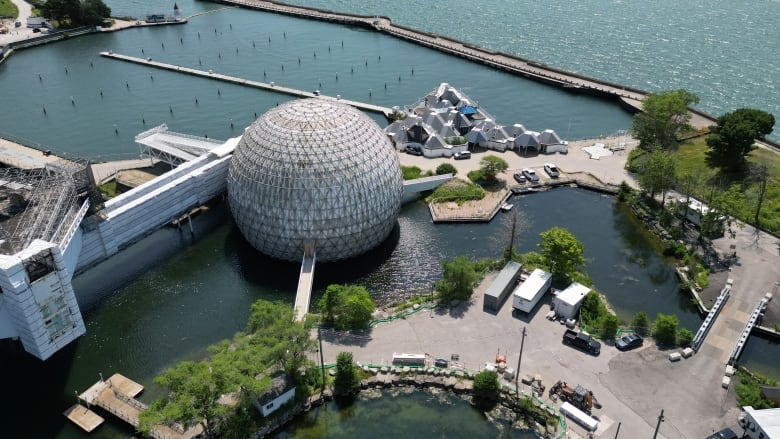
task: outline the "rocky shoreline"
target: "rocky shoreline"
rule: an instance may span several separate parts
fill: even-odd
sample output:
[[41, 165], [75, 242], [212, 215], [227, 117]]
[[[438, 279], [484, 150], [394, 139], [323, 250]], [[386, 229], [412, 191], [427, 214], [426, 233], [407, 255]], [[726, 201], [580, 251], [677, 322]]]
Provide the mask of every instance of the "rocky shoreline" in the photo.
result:
[[[362, 392], [381, 392], [403, 388], [437, 392], [448, 392], [459, 397], [467, 399], [472, 405], [476, 405], [472, 398], [473, 394], [473, 373], [466, 370], [456, 369], [397, 367], [384, 366], [380, 368], [357, 364], [370, 377], [360, 380], [359, 385], [346, 395], [338, 395], [342, 397], [356, 396]], [[556, 437], [562, 423], [560, 416], [553, 408], [532, 397], [536, 411], [526, 412], [511, 386], [504, 385], [495, 404], [485, 415], [491, 421], [503, 421], [514, 424], [520, 421], [514, 428], [519, 428], [534, 432], [538, 437], [549, 438]], [[250, 437], [253, 439], [261, 439], [269, 436], [284, 427], [297, 417], [334, 399], [333, 393], [327, 390], [321, 394], [313, 395], [306, 400], [295, 405]], [[522, 391], [520, 396], [530, 396]], [[556, 420], [554, 424], [549, 421]]]

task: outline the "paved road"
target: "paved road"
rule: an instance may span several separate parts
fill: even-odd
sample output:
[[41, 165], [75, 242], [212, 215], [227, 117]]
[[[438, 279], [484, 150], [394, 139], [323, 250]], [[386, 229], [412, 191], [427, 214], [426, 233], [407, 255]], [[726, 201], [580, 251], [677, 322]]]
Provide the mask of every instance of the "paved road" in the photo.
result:
[[[402, 153], [398, 155], [403, 166], [417, 166], [423, 170], [435, 170], [441, 163], [449, 163], [455, 166], [458, 170], [457, 176], [464, 178], [469, 171], [478, 169], [481, 158], [487, 155], [495, 155], [502, 158], [508, 162], [509, 168], [502, 178], [513, 184], [512, 174], [526, 167], [533, 168], [542, 180], [549, 178], [543, 170], [544, 164], [549, 162], [555, 164], [563, 174], [562, 179], [566, 174], [587, 173], [603, 183], [618, 185], [624, 180], [634, 187], [638, 187], [634, 177], [625, 170], [625, 165], [630, 151], [637, 146], [634, 140], [617, 137], [574, 141], [569, 143], [568, 154], [554, 154], [550, 155], [540, 154], [525, 157], [513, 151], [500, 152], [490, 151], [473, 153], [471, 159], [461, 160], [455, 160], [451, 158], [429, 158]], [[598, 159], [591, 159], [589, 154], [582, 149], [597, 143], [602, 143], [608, 146], [624, 142], [626, 143], [626, 150], [616, 152], [612, 155]]]
[[[0, 34], [0, 47], [9, 43], [18, 41], [40, 35], [40, 34], [33, 33], [32, 29], [26, 27], [26, 18], [32, 16], [32, 8], [30, 4], [21, 0], [11, 0], [17, 7], [19, 11], [18, 15], [15, 19], [7, 20], [2, 20], [2, 25], [6, 26], [10, 30], [10, 34]], [[13, 25], [17, 21], [22, 21], [22, 27], [17, 28]]]

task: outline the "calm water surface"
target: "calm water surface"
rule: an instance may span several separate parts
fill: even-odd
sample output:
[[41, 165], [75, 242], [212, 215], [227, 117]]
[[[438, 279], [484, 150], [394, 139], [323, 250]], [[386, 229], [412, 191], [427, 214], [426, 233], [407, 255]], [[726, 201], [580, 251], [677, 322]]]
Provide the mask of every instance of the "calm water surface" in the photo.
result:
[[[605, 134], [629, 127], [630, 117], [609, 103], [548, 88], [363, 30], [246, 11], [230, 10], [195, 17], [185, 26], [139, 29], [75, 39], [19, 52], [0, 67], [0, 95], [13, 109], [0, 117], [0, 131], [45, 145], [50, 149], [97, 160], [138, 155], [132, 138], [139, 132], [165, 122], [175, 131], [224, 138], [239, 135], [243, 126], [286, 97], [100, 58], [97, 52], [107, 50], [248, 77], [306, 89], [316, 89], [354, 99], [366, 99], [371, 88], [373, 102], [388, 106], [409, 104], [444, 80], [473, 96], [502, 123], [522, 122], [531, 129], [553, 128], [568, 139]], [[263, 297], [292, 303], [298, 267], [264, 258], [249, 247], [231, 223], [223, 208], [196, 219], [196, 237], [166, 228], [74, 281], [87, 320], [87, 335], [42, 364], [4, 340], [0, 363], [3, 391], [14, 400], [0, 411], [4, 437], [87, 438], [60, 414], [75, 401], [74, 391], [82, 391], [103, 374], [121, 372], [147, 386], [141, 399], [148, 402], [162, 394], [150, 380], [177, 361], [202, 358], [207, 347], [243, 329], [252, 302]], [[702, 108], [712, 111], [739, 106], [737, 96], [756, 108], [777, 108], [777, 91], [765, 79], [779, 76], [770, 43], [743, 47], [745, 35], [760, 41], [776, 41], [777, 26], [750, 26], [724, 44], [726, 30], [707, 41], [708, 29], [733, 29], [731, 24], [718, 25], [725, 2], [713, 1], [691, 6], [701, 19], [685, 21], [687, 32], [672, 33], [684, 13], [662, 17], [651, 9], [673, 11], [682, 6], [627, 2], [566, 2], [566, 21], [555, 2], [524, 4], [525, 21], [510, 13], [517, 3], [504, 0], [467, 8], [402, 0], [393, 4], [374, 2], [330, 1], [317, 5], [360, 13], [385, 13], [396, 21], [608, 79], [653, 90], [643, 78], [655, 78], [659, 89], [685, 87], [703, 96]], [[517, 246], [520, 251], [535, 250], [539, 232], [556, 225], [570, 229], [585, 245], [588, 273], [624, 321], [637, 311], [676, 313], [685, 327], [695, 330], [701, 321], [686, 296], [679, 294], [676, 279], [640, 227], [609, 198], [576, 189], [560, 189], [512, 200], [527, 225]], [[330, 282], [353, 282], [365, 285], [379, 303], [426, 292], [441, 275], [441, 261], [458, 256], [495, 257], [507, 240], [511, 215], [502, 215], [489, 224], [433, 225], [426, 208], [418, 202], [405, 207], [389, 240], [364, 259], [318, 266], [314, 300]], [[367, 409], [328, 407], [328, 432], [354, 429], [350, 414], [360, 410], [365, 430], [374, 415], [388, 409], [379, 403]], [[754, 1], [730, 20], [760, 24], [777, 16], [777, 2]], [[771, 353], [776, 344], [751, 337], [742, 359], [776, 372]], [[701, 44], [698, 57], [682, 52], [691, 64], [676, 75], [666, 59], [679, 57], [680, 49], [658, 52], [665, 34], [677, 35], [673, 47]], [[160, 11], [158, 1], [109, 1], [116, 15], [136, 16]], [[761, 62], [764, 69], [741, 69], [739, 81], [712, 59], [722, 56]], [[111, 421], [90, 436], [97, 438], [129, 437], [132, 432]], [[207, 1], [178, 1], [184, 15], [220, 7]], [[477, 427], [491, 429], [467, 405], [451, 410]], [[520, 27], [529, 20], [538, 23], [562, 23], [531, 34]], [[422, 396], [391, 410], [418, 411], [409, 407], [427, 400]], [[614, 27], [636, 24], [630, 38]], [[710, 83], [710, 76], [719, 74], [724, 85]], [[36, 423], [24, 422], [33, 407]], [[423, 419], [414, 432], [429, 431]], [[452, 11], [471, 11], [455, 17]], [[502, 434], [484, 430], [488, 437]]]
[[294, 422], [288, 430], [275, 436], [274, 439], [335, 438], [344, 438], [367, 437], [379, 439], [393, 439], [401, 437], [419, 437], [421, 432], [418, 426], [425, 425], [425, 437], [436, 438], [502, 438], [529, 439], [538, 437], [532, 433], [515, 429], [507, 423], [494, 424], [487, 421], [483, 415], [472, 409], [469, 403], [455, 396], [444, 393], [436, 394], [416, 391], [408, 392], [391, 391], [379, 393], [363, 394], [353, 403], [340, 404], [333, 403], [312, 411]]

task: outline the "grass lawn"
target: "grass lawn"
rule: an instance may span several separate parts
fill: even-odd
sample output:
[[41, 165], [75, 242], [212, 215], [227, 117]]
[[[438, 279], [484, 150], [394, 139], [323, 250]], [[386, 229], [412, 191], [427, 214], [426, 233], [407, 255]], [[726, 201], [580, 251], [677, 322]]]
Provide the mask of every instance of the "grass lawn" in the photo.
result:
[[15, 4], [10, 1], [12, 0], [0, 0], [0, 16], [16, 18], [18, 14], [18, 9]]
[[[757, 200], [758, 185], [752, 182], [746, 182], [745, 174], [722, 173], [715, 169], [708, 166], [706, 162], [706, 152], [708, 148], [705, 142], [705, 137], [701, 136], [682, 143], [674, 155], [677, 161], [677, 176], [690, 175], [700, 175], [703, 181], [710, 183], [716, 182], [725, 187], [734, 184], [740, 184], [747, 199], [746, 207], [738, 214], [739, 219], [753, 224]], [[759, 220], [760, 228], [780, 235], [780, 154], [756, 147], [749, 155], [748, 159], [749, 163], [764, 163], [768, 166], [770, 177]], [[697, 198], [706, 199], [705, 188], [698, 188], [697, 193]]]

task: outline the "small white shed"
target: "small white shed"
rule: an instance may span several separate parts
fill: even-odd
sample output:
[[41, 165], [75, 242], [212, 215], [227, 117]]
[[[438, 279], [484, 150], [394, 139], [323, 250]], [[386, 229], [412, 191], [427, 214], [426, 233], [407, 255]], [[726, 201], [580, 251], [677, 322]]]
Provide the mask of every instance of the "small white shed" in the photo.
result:
[[553, 307], [556, 314], [566, 319], [574, 318], [577, 314], [580, 306], [585, 297], [592, 289], [577, 282], [573, 282], [564, 290], [558, 293], [552, 300]]
[[295, 386], [285, 373], [278, 373], [272, 377], [272, 383], [271, 388], [254, 401], [254, 405], [261, 413], [265, 417], [271, 414], [295, 396]]

